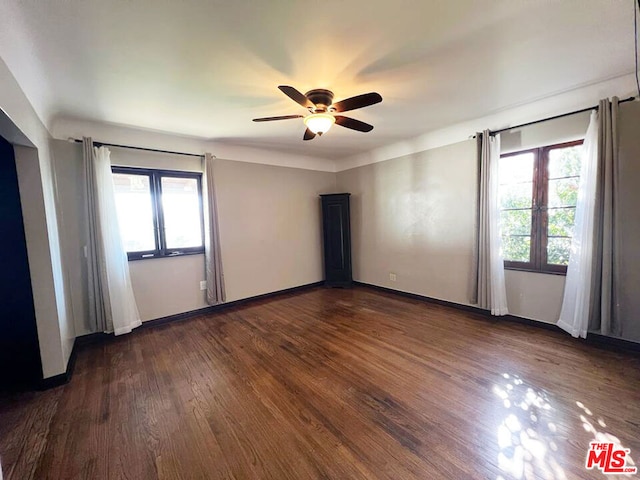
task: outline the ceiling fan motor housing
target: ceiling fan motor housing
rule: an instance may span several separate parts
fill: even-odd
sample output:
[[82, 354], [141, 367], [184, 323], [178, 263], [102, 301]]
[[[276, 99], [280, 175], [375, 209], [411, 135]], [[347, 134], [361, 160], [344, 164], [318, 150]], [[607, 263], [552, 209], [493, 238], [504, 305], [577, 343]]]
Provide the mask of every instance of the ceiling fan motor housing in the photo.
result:
[[316, 105], [316, 109], [310, 109], [311, 112], [318, 113], [327, 112], [329, 108], [332, 104], [334, 95], [331, 91], [324, 89], [315, 89], [307, 92], [305, 95], [310, 101]]

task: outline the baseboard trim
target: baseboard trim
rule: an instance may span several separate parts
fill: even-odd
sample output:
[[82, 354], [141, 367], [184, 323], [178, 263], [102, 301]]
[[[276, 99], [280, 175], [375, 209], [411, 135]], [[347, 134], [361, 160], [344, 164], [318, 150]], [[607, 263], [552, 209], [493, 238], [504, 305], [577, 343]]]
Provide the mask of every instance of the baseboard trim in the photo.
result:
[[78, 340], [75, 340], [67, 365], [66, 371], [64, 373], [50, 377], [42, 379], [37, 386], [38, 390], [46, 390], [67, 384], [71, 379], [74, 371], [76, 362]]
[[[623, 350], [636, 353], [640, 353], [640, 343], [615, 337], [612, 337], [596, 333], [589, 332], [585, 341], [589, 344], [607, 349], [612, 349]], [[566, 333], [558, 327], [559, 330], [566, 334]]]
[[[270, 299], [274, 297], [295, 293], [305, 290], [324, 285], [324, 281], [320, 281], [311, 283], [245, 298], [193, 310], [146, 321], [140, 326], [131, 332], [134, 333], [139, 331], [157, 327], [170, 323], [186, 320], [197, 317], [207, 315], [227, 309], [240, 306], [262, 300]], [[76, 338], [76, 344], [85, 345], [93, 344], [118, 339], [114, 335], [101, 332], [89, 334]]]
[[385, 292], [400, 296], [434, 304], [451, 307], [457, 309], [475, 313], [486, 316], [490, 316], [490, 312], [477, 306], [461, 304], [449, 301], [421, 295], [372, 284], [359, 281], [353, 281], [354, 285], [370, 288], [376, 290]]
[[[489, 311], [476, 306], [462, 304], [417, 294], [397, 290], [390, 288], [358, 281], [353, 281], [354, 285], [365, 287], [399, 296], [429, 303], [453, 308], [459, 310], [470, 312], [478, 314], [486, 319], [498, 322], [504, 320], [556, 332], [566, 337], [568, 334], [557, 325], [525, 318], [509, 314], [504, 316], [492, 316]], [[640, 343], [614, 337], [607, 336], [596, 333], [589, 332], [586, 339], [573, 339], [577, 342], [584, 342], [591, 345], [609, 350], [613, 350], [617, 351], [622, 350], [635, 353], [640, 353]]]
[[236, 300], [206, 307], [190, 311], [143, 322], [138, 329], [153, 328], [167, 323], [171, 323], [217, 312], [223, 310], [275, 297], [293, 293], [323, 285], [324, 281], [319, 281], [285, 289]]

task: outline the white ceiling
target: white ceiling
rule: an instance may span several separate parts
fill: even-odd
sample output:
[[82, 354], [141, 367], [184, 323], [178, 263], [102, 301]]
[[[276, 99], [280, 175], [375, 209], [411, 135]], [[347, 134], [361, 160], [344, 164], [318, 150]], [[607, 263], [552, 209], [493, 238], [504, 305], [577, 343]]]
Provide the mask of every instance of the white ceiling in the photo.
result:
[[[0, 5], [0, 54], [20, 83], [38, 114], [48, 126], [57, 118], [72, 118], [106, 122], [331, 159], [358, 154], [439, 128], [632, 72], [633, 68], [633, 0], [235, 0], [1, 0]], [[367, 135], [335, 126], [325, 137], [304, 143], [302, 120], [262, 123], [251, 122], [254, 117], [306, 113], [277, 89], [278, 84], [291, 85], [303, 92], [313, 88], [331, 88], [338, 99], [377, 90], [385, 100], [380, 104], [346, 114], [376, 126]]]

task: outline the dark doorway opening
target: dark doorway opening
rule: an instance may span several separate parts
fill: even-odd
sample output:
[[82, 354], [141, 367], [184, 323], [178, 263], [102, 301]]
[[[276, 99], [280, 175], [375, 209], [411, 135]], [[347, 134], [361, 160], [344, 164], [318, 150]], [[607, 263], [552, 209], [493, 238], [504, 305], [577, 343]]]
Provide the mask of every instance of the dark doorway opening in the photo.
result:
[[0, 390], [11, 390], [35, 387], [42, 378], [42, 373], [34, 306], [22, 212], [13, 146], [0, 136]]

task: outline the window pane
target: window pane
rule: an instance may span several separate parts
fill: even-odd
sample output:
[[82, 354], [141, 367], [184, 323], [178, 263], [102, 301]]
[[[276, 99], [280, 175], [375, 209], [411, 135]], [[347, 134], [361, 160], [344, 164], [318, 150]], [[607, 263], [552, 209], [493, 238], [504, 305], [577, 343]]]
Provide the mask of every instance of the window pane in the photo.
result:
[[575, 208], [553, 208], [558, 207], [575, 206], [577, 201], [581, 165], [582, 145], [549, 150], [548, 175], [549, 173], [548, 198], [547, 263], [554, 265], [568, 265], [575, 217]]
[[532, 210], [503, 210], [501, 213], [500, 226], [501, 232], [503, 236], [516, 235], [531, 235], [532, 214]]
[[534, 154], [530, 152], [522, 154], [504, 157], [500, 158], [499, 169], [499, 181], [500, 185], [499, 189], [500, 205], [501, 209], [510, 208], [530, 208], [532, 204]]
[[571, 238], [549, 238], [547, 248], [547, 264], [564, 265], [568, 265], [571, 245]]
[[575, 206], [577, 201], [579, 181], [579, 178], [568, 178], [564, 179], [548, 180], [548, 207], [571, 206]]
[[113, 173], [113, 179], [118, 220], [124, 247], [127, 252], [134, 252], [156, 250], [153, 215], [150, 187], [150, 179], [147, 175]]
[[526, 182], [528, 183], [507, 184], [499, 186], [500, 206], [501, 209], [519, 208], [531, 208], [532, 204], [532, 194], [533, 182]]
[[531, 248], [531, 233], [533, 194], [533, 177], [535, 156], [533, 152], [528, 152], [517, 155], [502, 157], [499, 164], [499, 199], [501, 211], [500, 225], [502, 236], [504, 260], [511, 261], [529, 263]]
[[505, 236], [503, 239], [503, 254], [505, 261], [527, 262], [526, 263], [530, 262], [530, 250], [531, 238], [527, 236]]
[[575, 208], [556, 208], [548, 210], [548, 237], [561, 236], [571, 237], [573, 233], [573, 229], [575, 218]]
[[196, 178], [167, 177], [163, 176], [161, 180], [165, 236], [167, 248], [174, 249], [203, 246], [199, 195], [198, 190], [198, 182]]
[[501, 184], [525, 182], [532, 182], [534, 166], [534, 154], [530, 152], [500, 158], [499, 169], [499, 183]]
[[574, 176], [579, 176], [581, 168], [581, 161], [582, 145], [577, 146], [553, 149], [549, 151], [549, 159], [548, 170], [550, 179]]

